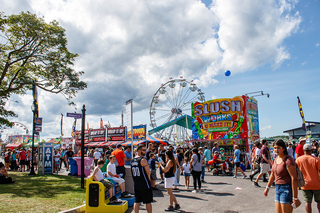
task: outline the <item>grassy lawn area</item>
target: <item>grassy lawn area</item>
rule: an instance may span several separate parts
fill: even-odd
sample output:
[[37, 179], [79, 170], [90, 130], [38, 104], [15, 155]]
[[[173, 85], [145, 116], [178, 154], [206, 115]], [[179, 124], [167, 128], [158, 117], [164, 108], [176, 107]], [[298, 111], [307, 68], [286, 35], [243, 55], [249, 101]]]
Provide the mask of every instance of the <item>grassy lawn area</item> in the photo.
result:
[[85, 200], [85, 189], [81, 189], [81, 179], [76, 177], [49, 175], [37, 175], [33, 177], [28, 176], [28, 173], [12, 172], [8, 174], [16, 181], [14, 184], [0, 184], [0, 212], [57, 212], [73, 208], [82, 205]]

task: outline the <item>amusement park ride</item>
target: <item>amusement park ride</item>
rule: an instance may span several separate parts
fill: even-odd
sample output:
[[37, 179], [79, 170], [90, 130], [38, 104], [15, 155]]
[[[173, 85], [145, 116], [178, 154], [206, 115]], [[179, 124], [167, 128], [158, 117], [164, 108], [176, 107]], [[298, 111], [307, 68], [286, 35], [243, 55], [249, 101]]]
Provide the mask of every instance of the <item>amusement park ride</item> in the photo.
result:
[[170, 78], [169, 81], [161, 85], [155, 93], [151, 101], [150, 108], [150, 125], [153, 129], [147, 132], [149, 135], [154, 134], [155, 137], [166, 140], [170, 143], [178, 144], [191, 139], [192, 135], [191, 130], [192, 123], [191, 112], [191, 103], [198, 101], [205, 102], [205, 98], [204, 94], [193, 81], [188, 81], [181, 76], [179, 79], [174, 79]]

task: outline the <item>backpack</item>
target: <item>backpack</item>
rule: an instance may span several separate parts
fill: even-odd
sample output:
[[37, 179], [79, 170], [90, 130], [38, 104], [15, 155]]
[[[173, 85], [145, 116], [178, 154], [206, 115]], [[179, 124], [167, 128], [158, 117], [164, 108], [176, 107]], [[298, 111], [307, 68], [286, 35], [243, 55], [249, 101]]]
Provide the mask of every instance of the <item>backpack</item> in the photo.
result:
[[[305, 186], [305, 182], [304, 177], [302, 172], [299, 168], [297, 164], [296, 166], [297, 180], [297, 187], [300, 188]], [[286, 160], [289, 158], [287, 157], [284, 162], [285, 164], [285, 166], [287, 169]]]

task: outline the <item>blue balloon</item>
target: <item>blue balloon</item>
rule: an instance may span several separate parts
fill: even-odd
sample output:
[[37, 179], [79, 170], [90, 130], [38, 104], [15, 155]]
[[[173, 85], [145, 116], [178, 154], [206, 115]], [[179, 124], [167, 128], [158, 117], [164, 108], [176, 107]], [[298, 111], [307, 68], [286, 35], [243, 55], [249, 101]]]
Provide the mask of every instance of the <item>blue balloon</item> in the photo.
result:
[[232, 73], [228, 70], [226, 71], [225, 72], [225, 76], [230, 76], [231, 74]]

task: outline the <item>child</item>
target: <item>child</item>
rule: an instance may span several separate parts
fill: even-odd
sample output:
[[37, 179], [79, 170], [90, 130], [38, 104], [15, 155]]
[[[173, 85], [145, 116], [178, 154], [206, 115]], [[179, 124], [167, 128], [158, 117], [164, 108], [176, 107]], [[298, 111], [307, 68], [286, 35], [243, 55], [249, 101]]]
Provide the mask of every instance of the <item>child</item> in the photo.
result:
[[58, 173], [60, 166], [59, 159], [60, 161], [60, 153], [56, 150], [55, 149], [54, 162], [54, 173], [55, 171], [58, 175]]
[[156, 172], [156, 168], [155, 164], [160, 164], [158, 163], [160, 162], [156, 161], [156, 157], [154, 153], [150, 152], [152, 153], [149, 153], [149, 156], [150, 158], [148, 162], [149, 166], [151, 170], [151, 174], [150, 176], [151, 180], [151, 184], [152, 190], [158, 190], [155, 186], [156, 178], [157, 180]]
[[107, 168], [106, 170], [108, 163], [109, 165], [110, 160], [109, 162], [109, 156], [111, 155], [107, 154], [105, 160], [105, 162], [101, 169], [102, 172], [106, 172]]
[[104, 179], [104, 177], [101, 171], [101, 168], [104, 164], [104, 160], [100, 159], [99, 161], [98, 159], [97, 165], [94, 169], [92, 176], [95, 181], [98, 181], [102, 183], [109, 191], [110, 199], [110, 203], [121, 203], [122, 201], [114, 196], [114, 185], [108, 180]]
[[185, 177], [185, 181], [186, 189], [190, 188], [189, 187], [190, 173], [190, 166], [189, 159], [190, 158], [186, 157], [184, 158], [185, 162], [182, 166], [182, 171], [183, 169]]
[[107, 176], [119, 184], [121, 192], [121, 197], [126, 198], [131, 197], [131, 194], [125, 191], [125, 181], [124, 179], [119, 177], [116, 172], [116, 167], [114, 163], [115, 163], [115, 157], [116, 156], [112, 155], [109, 158], [110, 162], [107, 166]]

